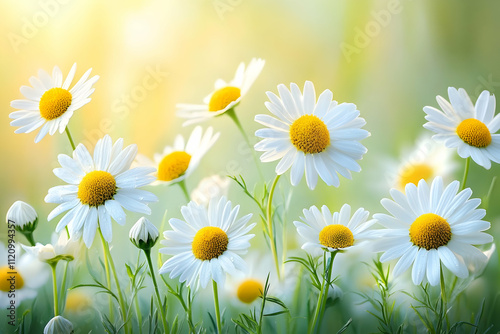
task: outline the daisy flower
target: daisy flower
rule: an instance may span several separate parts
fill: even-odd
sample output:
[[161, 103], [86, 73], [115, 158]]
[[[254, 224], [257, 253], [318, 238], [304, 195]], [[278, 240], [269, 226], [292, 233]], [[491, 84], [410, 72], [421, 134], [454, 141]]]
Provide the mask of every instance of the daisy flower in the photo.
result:
[[271, 92], [266, 92], [270, 102], [265, 103], [267, 109], [277, 117], [266, 115], [257, 115], [254, 120], [268, 128], [256, 130], [255, 135], [264, 139], [254, 146], [255, 150], [266, 152], [259, 158], [263, 163], [281, 159], [275, 169], [278, 176], [284, 173], [291, 167], [290, 179], [293, 186], [297, 185], [300, 181], [305, 170], [307, 184], [310, 189], [314, 189], [317, 183], [318, 175], [329, 185], [338, 187], [340, 183], [337, 173], [351, 180], [351, 171], [359, 172], [361, 168], [356, 161], [361, 159], [367, 150], [359, 141], [369, 136], [369, 132], [360, 128], [366, 124], [364, 119], [359, 117], [359, 112], [354, 104], [348, 103], [339, 104], [332, 100], [333, 93], [329, 90], [325, 90], [319, 97], [317, 103], [313, 83], [306, 80], [303, 95], [296, 84], [292, 83], [289, 91], [283, 83], [278, 86], [279, 97]]
[[183, 126], [205, 121], [211, 118], [222, 114], [233, 108], [240, 103], [241, 99], [248, 91], [264, 67], [265, 60], [253, 58], [246, 69], [243, 62], [239, 64], [234, 78], [228, 83], [219, 78], [215, 83], [215, 90], [203, 99], [203, 104], [199, 105], [189, 104], [177, 104], [178, 109], [177, 113], [178, 117], [190, 119], [183, 123]]
[[59, 222], [55, 232], [59, 232], [67, 225], [72, 237], [78, 239], [83, 235], [83, 239], [88, 249], [92, 244], [97, 228], [100, 228], [105, 240], [111, 243], [112, 237], [111, 217], [119, 224], [124, 226], [126, 216], [123, 209], [146, 214], [150, 214], [151, 210], [146, 203], [157, 201], [156, 196], [149, 192], [137, 188], [150, 184], [154, 178], [150, 174], [156, 169], [147, 167], [140, 167], [129, 169], [137, 152], [137, 146], [133, 144], [123, 148], [123, 139], [118, 139], [113, 146], [111, 138], [107, 135], [97, 141], [92, 158], [85, 145], [79, 144], [73, 153], [73, 158], [63, 154], [58, 155], [58, 160], [62, 167], [54, 169], [54, 174], [68, 184], [51, 188], [45, 198], [45, 202], [61, 204], [48, 215], [49, 222], [62, 213], [69, 210]]
[[383, 262], [399, 258], [393, 270], [393, 276], [397, 277], [413, 265], [412, 272], [412, 282], [417, 285], [421, 283], [425, 276], [431, 285], [437, 285], [440, 280], [440, 269], [442, 264], [458, 277], [466, 278], [469, 274], [466, 262], [474, 259], [484, 261], [485, 256], [480, 250], [473, 246], [491, 242], [493, 238], [488, 234], [481, 232], [490, 228], [490, 223], [482, 220], [486, 213], [484, 209], [477, 209], [480, 203], [480, 199], [469, 199], [472, 194], [470, 187], [458, 193], [460, 185], [458, 181], [454, 181], [445, 188], [441, 177], [436, 177], [429, 186], [425, 180], [420, 180], [417, 186], [412, 183], [406, 185], [405, 194], [395, 189], [390, 189], [393, 200], [384, 199], [380, 202], [390, 214], [375, 214], [374, 218], [387, 229], [383, 233], [383, 238], [377, 242], [378, 250], [386, 252], [379, 258]]
[[437, 141], [444, 143], [446, 147], [452, 148], [456, 148], [460, 157], [465, 158], [471, 157], [479, 165], [487, 169], [491, 168], [491, 161], [500, 163], [500, 134], [495, 134], [500, 128], [500, 115], [495, 115], [495, 96], [486, 91], [481, 93], [474, 106], [465, 90], [461, 88], [457, 90], [451, 86], [448, 90], [450, 102], [446, 101], [443, 97], [437, 96], [436, 100], [443, 111], [427, 106], [423, 110], [427, 114], [425, 118], [428, 122], [423, 127], [437, 133], [432, 137]]
[[212, 147], [219, 137], [220, 133], [213, 133], [213, 128], [209, 127], [203, 134], [202, 128], [198, 125], [192, 132], [186, 144], [182, 135], [178, 135], [175, 139], [173, 146], [166, 146], [161, 154], [154, 154], [154, 161], [143, 155], [139, 154], [136, 160], [139, 165], [153, 167], [157, 169], [156, 175], [156, 180], [153, 185], [163, 184], [167, 185], [183, 181], [196, 169], [205, 153]]
[[246, 253], [250, 245], [249, 240], [253, 238], [255, 234], [247, 234], [256, 224], [246, 225], [252, 216], [252, 213], [236, 220], [239, 210], [239, 204], [233, 208], [231, 202], [222, 196], [219, 200], [212, 199], [209, 204], [208, 209], [204, 207], [191, 202], [180, 209], [185, 221], [173, 218], [168, 221], [173, 230], [163, 232], [165, 239], [161, 241], [165, 248], [160, 249], [160, 253], [175, 255], [164, 263], [160, 270], [160, 274], [170, 273], [170, 279], [180, 276], [179, 282], [187, 281], [187, 285], [192, 285], [197, 281], [204, 289], [211, 280], [223, 285], [225, 281], [225, 274], [237, 275], [240, 271], [246, 271], [246, 262], [239, 256]]
[[90, 74], [92, 69], [89, 69], [71, 89], [69, 88], [74, 78], [76, 70], [76, 62], [72, 67], [63, 83], [62, 71], [55, 65], [51, 76], [45, 71], [40, 69], [38, 73], [38, 77], [33, 76], [28, 80], [33, 87], [23, 86], [19, 89], [26, 99], [11, 101], [11, 107], [22, 110], [13, 111], [9, 116], [13, 121], [9, 124], [20, 127], [14, 133], [29, 133], [40, 127], [42, 127], [35, 138], [35, 143], [39, 142], [48, 132], [52, 136], [58, 129], [60, 133], [65, 131], [67, 125], [74, 112], [82, 107], [91, 101], [90, 96], [95, 90], [92, 86], [100, 77], [96, 75], [89, 79]]
[[35, 257], [40, 261], [50, 263], [61, 260], [70, 261], [74, 260], [76, 254], [80, 245], [82, 245], [79, 242], [68, 238], [67, 234], [64, 232], [59, 234], [59, 236], [55, 233], [53, 233], [51, 243], [45, 245], [38, 243], [34, 246], [30, 247], [23, 245], [22, 246], [25, 251]]
[[420, 138], [414, 148], [403, 154], [400, 164], [394, 164], [388, 168], [390, 171], [387, 176], [390, 186], [403, 191], [407, 183], [412, 183], [417, 185], [419, 180], [423, 179], [428, 182], [433, 180], [437, 176], [441, 176], [445, 179], [452, 175], [457, 166], [452, 157], [452, 151], [441, 144], [426, 136]]
[[[36, 298], [37, 293], [37, 289], [44, 285], [50, 276], [50, 272], [45, 264], [39, 261], [33, 256], [27, 253], [20, 256], [20, 247], [16, 248], [16, 261], [14, 270], [10, 267], [10, 263], [8, 263], [6, 254], [11, 254], [9, 247], [9, 252], [2, 242], [0, 245], [0, 254], [4, 254], [5, 256], [0, 257], [0, 307], [3, 308], [9, 306], [11, 300], [15, 300], [17, 306], [24, 300]], [[15, 282], [9, 280], [11, 276], [15, 276]], [[10, 295], [15, 294], [14, 297]]]
[[360, 207], [351, 217], [351, 208], [348, 204], [344, 204], [339, 212], [335, 212], [332, 214], [326, 205], [322, 206], [321, 211], [315, 206], [303, 210], [304, 217], [300, 219], [304, 222], [294, 221], [298, 234], [307, 241], [302, 245], [302, 249], [318, 254], [322, 249], [331, 252], [351, 247], [357, 245], [365, 239], [371, 238], [374, 232], [367, 229], [375, 223], [375, 220], [367, 220], [369, 216], [369, 212]]

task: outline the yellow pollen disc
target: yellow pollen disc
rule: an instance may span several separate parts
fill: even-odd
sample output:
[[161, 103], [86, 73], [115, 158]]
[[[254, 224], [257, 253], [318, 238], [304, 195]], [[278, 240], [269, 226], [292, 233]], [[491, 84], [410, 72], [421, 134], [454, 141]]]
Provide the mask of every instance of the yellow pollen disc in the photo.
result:
[[158, 180], [163, 181], [170, 181], [175, 179], [183, 175], [186, 171], [188, 169], [191, 158], [191, 155], [183, 151], [175, 151], [165, 156], [160, 163], [158, 169]]
[[227, 249], [228, 243], [229, 242], [227, 234], [221, 229], [217, 227], [208, 226], [200, 229], [196, 234], [193, 240], [192, 245], [192, 250], [194, 255], [197, 259], [204, 260], [210, 260], [218, 257], [224, 253]]
[[472, 146], [480, 148], [486, 147], [492, 142], [491, 134], [487, 126], [482, 122], [478, 120], [473, 118], [469, 118], [461, 122], [458, 126], [456, 130], [457, 135], [466, 143]]
[[253, 279], [247, 279], [240, 284], [237, 290], [237, 296], [240, 301], [249, 304], [251, 303], [263, 294], [263, 287], [262, 283], [257, 280]]
[[21, 275], [16, 270], [12, 270], [7, 266], [2, 266], [0, 269], [0, 290], [6, 292], [13, 290], [17, 290], [21, 289], [24, 285], [24, 281]]
[[79, 185], [78, 190], [78, 198], [80, 199], [81, 203], [96, 207], [104, 204], [107, 200], [111, 200], [116, 193], [116, 182], [114, 178], [110, 173], [103, 171], [92, 171], [85, 175]]
[[305, 153], [319, 153], [325, 150], [330, 143], [330, 134], [325, 123], [316, 116], [312, 115], [304, 115], [294, 121], [290, 128], [290, 138], [292, 143], [297, 149], [302, 151]]
[[326, 225], [319, 234], [319, 241], [323, 246], [337, 249], [349, 247], [353, 245], [354, 241], [353, 235], [349, 228], [343, 225], [339, 224]]
[[399, 186], [404, 189], [405, 186], [410, 183], [417, 185], [421, 179], [428, 180], [432, 177], [433, 173], [433, 169], [427, 164], [422, 163], [422, 164], [409, 165], [404, 167], [401, 171], [399, 177]]
[[74, 313], [82, 311], [90, 307], [91, 305], [91, 300], [89, 296], [83, 293], [74, 290], [70, 290], [67, 296], [65, 310], [67, 311], [74, 312]]
[[433, 213], [428, 213], [420, 216], [411, 224], [409, 231], [410, 239], [414, 245], [427, 250], [436, 249], [447, 244], [450, 240], [452, 235], [449, 223], [443, 218]]
[[40, 99], [39, 105], [39, 109], [42, 117], [48, 120], [52, 120], [57, 118], [64, 114], [67, 110], [71, 104], [72, 100], [72, 94], [68, 90], [61, 88], [51, 88], [44, 93]]
[[241, 95], [241, 91], [239, 87], [228, 86], [215, 91], [212, 95], [209, 102], [208, 110], [213, 112], [217, 111], [222, 110], [228, 106], [232, 102], [237, 100]]

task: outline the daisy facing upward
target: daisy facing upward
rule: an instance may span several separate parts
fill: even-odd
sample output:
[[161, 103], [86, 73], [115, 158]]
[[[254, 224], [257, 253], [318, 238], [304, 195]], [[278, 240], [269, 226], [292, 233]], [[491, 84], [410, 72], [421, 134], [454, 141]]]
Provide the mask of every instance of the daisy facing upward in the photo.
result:
[[9, 123], [13, 126], [19, 126], [14, 133], [29, 133], [41, 127], [35, 139], [36, 144], [47, 134], [53, 135], [58, 130], [60, 134], [65, 131], [68, 123], [74, 112], [82, 107], [91, 101], [90, 96], [95, 90], [92, 86], [100, 77], [96, 75], [89, 79], [91, 70], [90, 68], [70, 90], [69, 88], [74, 78], [76, 70], [76, 62], [72, 67], [64, 82], [61, 70], [55, 65], [51, 76], [45, 71], [40, 69], [38, 73], [38, 77], [33, 76], [28, 80], [33, 87], [23, 86], [19, 89], [26, 99], [12, 101], [10, 106], [19, 110], [13, 112], [8, 116], [14, 120]]
[[129, 168], [136, 155], [138, 147], [134, 144], [123, 148], [123, 139], [119, 139], [113, 144], [111, 138], [107, 135], [98, 141], [95, 147], [93, 157], [84, 145], [79, 144], [73, 152], [73, 158], [61, 153], [58, 157], [61, 168], [54, 169], [54, 174], [69, 184], [51, 188], [45, 198], [45, 202], [60, 204], [48, 216], [49, 221], [64, 212], [69, 211], [60, 219], [55, 232], [59, 232], [67, 226], [72, 237], [78, 240], [83, 234], [83, 239], [88, 249], [92, 244], [96, 232], [99, 228], [105, 240], [110, 243], [112, 236], [111, 217], [119, 224], [124, 226], [126, 216], [123, 208], [135, 212], [147, 214], [152, 213], [147, 203], [158, 201], [156, 196], [149, 192], [138, 188], [150, 184], [155, 178], [151, 175], [156, 169], [148, 167]]

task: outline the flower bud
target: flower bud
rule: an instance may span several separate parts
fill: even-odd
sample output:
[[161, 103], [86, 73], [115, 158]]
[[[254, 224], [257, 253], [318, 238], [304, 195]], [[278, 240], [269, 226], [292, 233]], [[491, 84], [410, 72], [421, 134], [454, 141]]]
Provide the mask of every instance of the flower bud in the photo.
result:
[[129, 235], [131, 242], [137, 247], [144, 250], [148, 250], [152, 248], [157, 241], [159, 236], [159, 232], [157, 228], [147, 219], [145, 217], [141, 217], [131, 229]]
[[9, 209], [6, 216], [6, 222], [9, 224], [14, 224], [16, 229], [17, 230], [23, 233], [29, 233], [33, 232], [36, 228], [38, 221], [37, 213], [33, 207], [26, 203], [22, 201], [15, 201]]
[[74, 333], [73, 327], [72, 323], [68, 320], [61, 316], [56, 316], [50, 320], [47, 324], [44, 329], [44, 334], [70, 334]]

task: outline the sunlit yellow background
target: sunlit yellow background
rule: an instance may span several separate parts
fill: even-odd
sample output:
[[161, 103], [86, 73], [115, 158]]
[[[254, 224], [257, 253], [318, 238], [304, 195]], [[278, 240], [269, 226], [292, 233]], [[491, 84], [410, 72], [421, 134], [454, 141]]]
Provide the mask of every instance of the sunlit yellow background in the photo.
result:
[[[411, 145], [424, 131], [424, 105], [437, 106], [435, 95], [447, 96], [448, 86], [466, 88], [474, 102], [484, 88], [497, 95], [500, 91], [500, 38], [500, 1], [403, 1], [310, 1], [288, 0], [270, 1], [256, 0], [113, 1], [41, 0], [37, 1], [0, 1], [2, 37], [0, 41], [0, 103], [3, 107], [0, 125], [0, 140], [2, 149], [0, 210], [4, 213], [15, 200], [24, 200], [35, 207], [40, 217], [40, 228], [34, 235], [46, 243], [58, 220], [46, 222], [47, 215], [56, 206], [43, 202], [48, 189], [63, 182], [52, 174], [59, 153], [70, 154], [70, 146], [65, 134], [48, 135], [38, 144], [33, 143], [37, 131], [30, 134], [14, 134], [15, 128], [9, 125], [10, 101], [23, 98], [19, 90], [41, 67], [50, 73], [55, 65], [60, 66], [65, 77], [75, 61], [78, 65], [75, 81], [89, 68], [99, 76], [91, 102], [75, 113], [68, 125], [76, 141], [91, 145], [107, 132], [116, 140], [122, 136], [128, 144], [136, 143], [141, 153], [151, 156], [172, 142], [177, 134], [189, 135], [193, 127], [183, 128], [175, 113], [175, 103], [199, 103], [212, 90], [215, 79], [231, 80], [240, 61], [247, 63], [254, 57], [266, 59], [264, 70], [236, 111], [247, 132], [256, 143], [253, 133], [260, 127], [253, 119], [257, 113], [269, 113], [264, 106], [266, 91], [276, 91], [277, 84], [294, 82], [302, 87], [305, 80], [313, 80], [318, 94], [325, 89], [333, 90], [335, 100], [356, 103], [372, 135], [363, 142], [369, 150], [361, 164], [363, 171], [354, 175], [352, 181], [342, 179], [340, 188], [328, 187], [321, 182], [315, 191], [307, 190], [304, 180], [293, 191], [292, 205], [287, 217], [291, 221], [297, 219], [303, 207], [326, 204], [337, 211], [344, 202], [376, 212], [382, 210], [379, 200], [389, 195], [385, 179], [384, 160], [398, 158], [402, 148]], [[243, 144], [243, 140], [229, 117], [218, 117], [205, 124], [212, 126], [222, 134], [187, 184], [190, 191], [204, 175], [242, 173], [251, 185], [258, 180], [254, 165]], [[146, 187], [159, 196], [160, 201], [151, 205], [153, 222], [158, 226], [166, 208], [170, 217], [179, 215], [179, 208], [184, 201], [179, 187]], [[472, 163], [468, 185], [472, 187], [475, 197], [485, 196], [493, 176], [499, 175], [499, 165], [487, 170]], [[487, 218], [492, 224], [491, 234], [500, 239], [500, 185], [493, 192]], [[129, 214], [127, 227], [113, 226], [115, 245], [135, 254], [127, 237], [129, 228], [140, 215]], [[257, 212], [256, 207], [231, 183], [230, 198], [243, 205], [242, 213]], [[275, 163], [262, 165], [268, 182], [272, 179]], [[144, 79], [153, 72], [160, 73], [150, 86], [145, 88]], [[282, 179], [281, 192], [290, 190], [288, 177]], [[460, 180], [464, 162], [454, 155], [460, 166], [455, 177]]]

